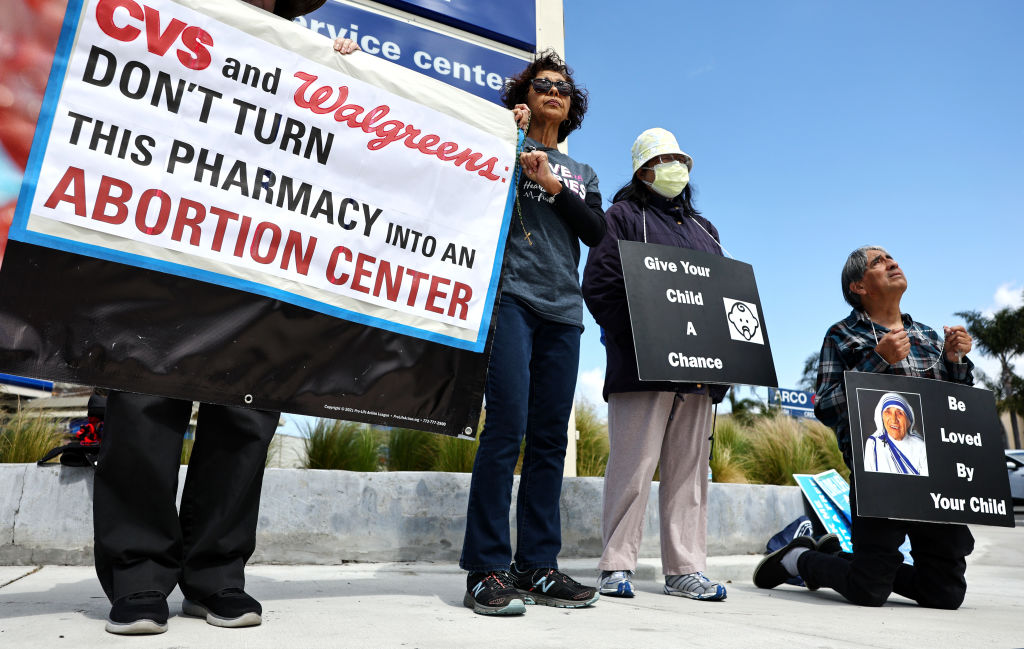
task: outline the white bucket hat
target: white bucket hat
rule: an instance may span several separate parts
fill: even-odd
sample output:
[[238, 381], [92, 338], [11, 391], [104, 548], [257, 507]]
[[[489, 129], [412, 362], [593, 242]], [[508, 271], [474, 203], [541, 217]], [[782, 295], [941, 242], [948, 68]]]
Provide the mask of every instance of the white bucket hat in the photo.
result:
[[631, 149], [634, 174], [644, 163], [660, 155], [672, 154], [684, 156], [688, 170], [692, 171], [693, 163], [692, 158], [680, 149], [675, 137], [670, 131], [656, 127], [644, 131], [638, 136]]

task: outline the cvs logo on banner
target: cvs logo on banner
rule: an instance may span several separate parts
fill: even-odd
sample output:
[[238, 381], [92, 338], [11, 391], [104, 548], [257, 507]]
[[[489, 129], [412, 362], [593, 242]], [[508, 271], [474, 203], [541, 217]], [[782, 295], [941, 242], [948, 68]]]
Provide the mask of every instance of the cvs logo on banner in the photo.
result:
[[[211, 64], [211, 56], [207, 46], [213, 46], [213, 38], [209, 33], [197, 26], [191, 26], [174, 17], [163, 27], [160, 13], [157, 9], [129, 0], [100, 0], [96, 7], [96, 21], [101, 30], [110, 37], [123, 42], [132, 42], [142, 34], [144, 28], [148, 51], [162, 57], [180, 40], [181, 46], [174, 49], [178, 59], [186, 67], [196, 70], [203, 70]], [[116, 13], [120, 9], [125, 11]]]

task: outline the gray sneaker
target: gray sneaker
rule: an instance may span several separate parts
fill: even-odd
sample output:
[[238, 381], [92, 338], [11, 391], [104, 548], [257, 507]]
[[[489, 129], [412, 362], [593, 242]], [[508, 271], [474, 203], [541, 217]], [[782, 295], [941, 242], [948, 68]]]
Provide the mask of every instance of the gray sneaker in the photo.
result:
[[620, 570], [616, 571], [602, 571], [598, 581], [599, 594], [615, 597], [633, 598], [635, 593], [632, 586], [631, 579], [634, 573], [632, 570]]
[[715, 601], [724, 600], [726, 596], [726, 587], [719, 582], [710, 580], [701, 571], [684, 575], [666, 575], [664, 590], [665, 594], [700, 600]]

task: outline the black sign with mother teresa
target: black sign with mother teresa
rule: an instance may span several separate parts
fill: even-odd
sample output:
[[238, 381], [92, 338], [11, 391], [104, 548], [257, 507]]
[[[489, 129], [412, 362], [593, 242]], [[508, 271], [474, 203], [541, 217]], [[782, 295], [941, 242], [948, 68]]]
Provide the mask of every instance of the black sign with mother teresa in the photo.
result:
[[938, 380], [873, 373], [845, 372], [845, 381], [854, 468], [854, 487], [858, 514], [863, 516], [937, 522], [977, 524], [1014, 527], [1014, 519], [1003, 447], [1003, 434], [998, 419], [993, 396], [990, 391]]
[[646, 381], [669, 381], [759, 385], [777, 387], [778, 383], [753, 271], [750, 265], [709, 253], [671, 246], [627, 241], [618, 241], [640, 379]]

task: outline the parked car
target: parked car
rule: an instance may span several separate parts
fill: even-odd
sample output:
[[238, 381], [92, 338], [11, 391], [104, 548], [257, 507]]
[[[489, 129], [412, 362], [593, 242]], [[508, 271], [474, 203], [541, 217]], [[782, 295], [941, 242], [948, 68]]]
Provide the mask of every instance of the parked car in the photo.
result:
[[1010, 484], [1012, 501], [1015, 506], [1020, 505], [1024, 505], [1024, 450], [1011, 450], [1009, 449], [1005, 451], [1006, 461]]

